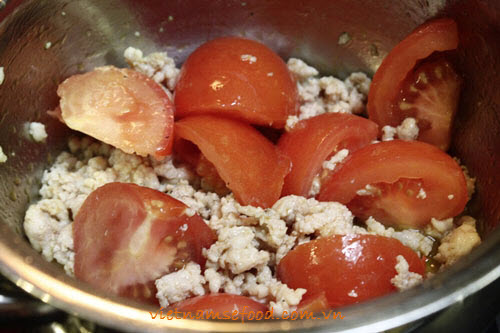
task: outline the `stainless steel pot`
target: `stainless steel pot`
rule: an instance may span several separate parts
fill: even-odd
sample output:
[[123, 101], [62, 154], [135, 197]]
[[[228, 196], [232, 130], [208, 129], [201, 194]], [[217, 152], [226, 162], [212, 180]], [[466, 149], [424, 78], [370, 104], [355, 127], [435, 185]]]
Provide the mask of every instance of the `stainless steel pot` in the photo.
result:
[[[389, 2], [373, 0], [318, 0], [288, 1], [267, 0], [211, 1], [57, 0], [11, 1], [0, 13], [0, 66], [5, 67], [5, 81], [0, 87], [0, 144], [8, 156], [8, 162], [0, 166], [0, 271], [22, 288], [43, 301], [82, 317], [127, 331], [197, 330], [210, 331], [249, 331], [321, 329], [338, 332], [359, 329], [366, 331], [384, 330], [413, 322], [463, 299], [500, 276], [500, 230], [496, 228], [500, 220], [500, 91], [500, 1], [488, 0], [449, 1], [411, 0]], [[463, 160], [477, 179], [477, 192], [470, 212], [480, 218], [484, 243], [456, 265], [412, 290], [387, 296], [374, 301], [342, 309], [344, 320], [273, 321], [248, 324], [184, 320], [152, 320], [149, 312], [157, 309], [102, 293], [67, 276], [59, 266], [45, 261], [29, 244], [23, 235], [21, 226], [28, 203], [36, 197], [41, 172], [64, 146], [69, 131], [46, 115], [45, 111], [57, 105], [56, 86], [67, 76], [105, 64], [125, 65], [121, 54], [129, 44], [145, 51], [167, 50], [180, 64], [194, 48], [206, 40], [223, 35], [242, 35], [263, 41], [284, 57], [296, 56], [304, 59], [325, 72], [342, 76], [355, 69], [373, 73], [389, 50], [417, 25], [436, 15], [453, 16], [460, 26], [461, 43], [456, 62], [466, 81], [455, 128], [452, 152]], [[40, 121], [46, 124], [49, 136], [47, 144], [33, 143], [26, 134], [25, 122]]]

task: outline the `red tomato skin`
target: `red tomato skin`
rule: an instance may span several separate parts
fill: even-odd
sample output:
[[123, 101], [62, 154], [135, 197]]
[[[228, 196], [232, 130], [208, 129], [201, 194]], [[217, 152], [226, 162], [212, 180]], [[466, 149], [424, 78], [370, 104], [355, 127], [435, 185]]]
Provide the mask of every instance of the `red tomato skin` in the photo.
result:
[[384, 59], [374, 75], [370, 88], [368, 97], [367, 110], [370, 119], [378, 123], [381, 128], [386, 125], [394, 126], [398, 126], [401, 120], [393, 103], [397, 97], [401, 86], [407, 75], [419, 60], [426, 58], [436, 51], [444, 51], [456, 49], [459, 41], [457, 25], [454, 20], [447, 18], [443, 18], [430, 21], [418, 27], [403, 40], [394, 47]]
[[[348, 156], [342, 165], [322, 185], [318, 200], [323, 201], [337, 201], [347, 205], [356, 216], [360, 215], [357, 207], [349, 204], [354, 200], [375, 200], [375, 204], [380, 204], [381, 212], [376, 209], [369, 212], [373, 217], [383, 223], [417, 228], [425, 226], [432, 218], [443, 219], [455, 216], [462, 212], [467, 201], [467, 191], [465, 178], [459, 165], [448, 155], [436, 147], [424, 142], [393, 140], [369, 145]], [[426, 193], [425, 199], [416, 198], [418, 191], [407, 197], [393, 196], [392, 201], [384, 200], [384, 193], [380, 198], [369, 196], [357, 196], [356, 192], [369, 185], [381, 183], [394, 184], [402, 179], [421, 181], [422, 187]], [[393, 209], [397, 209], [397, 200], [409, 207], [409, 211], [402, 220], [392, 220], [384, 213], [389, 213]], [[408, 182], [410, 187], [416, 186], [414, 182]], [[367, 217], [365, 212], [359, 217]]]
[[292, 160], [292, 171], [286, 176], [282, 196], [293, 194], [308, 197], [313, 179], [322, 169], [322, 163], [330, 156], [342, 149], [348, 149], [351, 153], [376, 139], [378, 132], [378, 125], [368, 119], [348, 114], [334, 113], [328, 113], [300, 121], [291, 131], [282, 134], [277, 147]]
[[[396, 239], [373, 235], [336, 235], [328, 237], [320, 238], [298, 246], [287, 254], [280, 262], [277, 269], [280, 280], [291, 288], [304, 288], [308, 290], [304, 298], [325, 294], [329, 307], [338, 307], [373, 299], [397, 290], [390, 281], [397, 273], [395, 269], [397, 255], [402, 255], [407, 261], [411, 271], [423, 275], [425, 271], [425, 265], [416, 253]], [[348, 296], [353, 290], [358, 297]]]
[[[175, 266], [193, 260], [203, 267], [206, 260], [202, 254], [202, 249], [210, 247], [216, 240], [215, 234], [198, 215], [189, 216], [185, 214], [186, 206], [181, 202], [161, 192], [148, 188], [126, 183], [109, 183], [93, 191], [86, 200], [75, 217], [73, 228], [75, 257], [75, 276], [99, 289], [123, 296], [157, 304], [154, 280], [173, 270]], [[142, 226], [147, 229], [138, 232]]]
[[[198, 310], [207, 313], [219, 313], [220, 319], [228, 319], [233, 318], [233, 311], [235, 310], [239, 312], [246, 312], [245, 317], [248, 317], [248, 312], [252, 311], [256, 313], [260, 311], [264, 314], [268, 309], [266, 305], [258, 302], [246, 296], [222, 293], [211, 294], [189, 298], [189, 299], [172, 304], [169, 308], [181, 312], [191, 312], [194, 316]], [[229, 318], [224, 318], [225, 315], [229, 315]]]
[[[59, 85], [57, 92], [61, 98], [59, 107], [48, 113], [55, 116], [67, 124], [70, 128], [80, 131], [123, 150], [128, 153], [136, 153], [142, 156], [151, 155], [158, 159], [170, 154], [172, 150], [173, 138], [174, 106], [168, 95], [160, 85], [145, 75], [128, 68], [118, 68], [111, 66], [98, 67], [89, 73], [73, 75]], [[129, 109], [128, 113], [122, 113], [123, 109]]]
[[271, 207], [280, 197], [285, 177], [290, 170], [290, 160], [284, 155], [268, 140], [260, 133], [250, 125], [236, 120], [208, 115], [186, 117], [175, 123], [175, 132], [178, 137], [193, 142], [198, 147], [207, 160], [213, 164], [222, 179], [226, 182], [226, 186], [232, 190], [238, 202], [243, 205], [251, 205], [266, 208]]
[[[209, 113], [236, 118], [254, 124], [283, 128], [289, 115], [295, 115], [298, 111], [299, 102], [297, 88], [294, 79], [283, 60], [269, 48], [259, 42], [237, 37], [225, 37], [210, 41], [202, 45], [193, 52], [182, 66], [175, 93], [176, 118]], [[243, 60], [242, 56], [255, 56], [255, 61]]]

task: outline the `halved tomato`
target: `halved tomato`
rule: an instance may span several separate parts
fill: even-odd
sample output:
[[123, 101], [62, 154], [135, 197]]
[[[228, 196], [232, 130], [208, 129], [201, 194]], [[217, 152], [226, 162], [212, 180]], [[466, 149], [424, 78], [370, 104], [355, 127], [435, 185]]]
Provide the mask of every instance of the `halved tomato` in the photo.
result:
[[[404, 81], [410, 71], [414, 68], [418, 61], [426, 58], [436, 51], [444, 51], [456, 49], [458, 45], [458, 37], [457, 24], [451, 19], [446, 18], [430, 21], [420, 26], [411, 33], [405, 39], [395, 46], [385, 58], [373, 77], [368, 97], [367, 110], [370, 119], [376, 122], [381, 128], [386, 125], [395, 126], [399, 125], [404, 118], [398, 106], [398, 97]], [[432, 112], [439, 113], [440, 108]]]
[[89, 283], [97, 288], [116, 294], [157, 304], [154, 280], [169, 272], [182, 267], [184, 263], [191, 261], [204, 265], [205, 259], [202, 254], [202, 249], [210, 247], [216, 240], [215, 234], [198, 215], [188, 216], [185, 212], [187, 205], [161, 192], [133, 184], [111, 183], [97, 189], [88, 196], [75, 218], [73, 227], [75, 258], [75, 277]]
[[[258, 302], [248, 297], [232, 294], [220, 293], [194, 297], [183, 301], [172, 304], [169, 308], [181, 312], [190, 312], [194, 317], [198, 311], [204, 311], [204, 318], [200, 319], [233, 319], [242, 317], [251, 319], [262, 318], [268, 309], [266, 305]], [[256, 317], [258, 312], [260, 312], [259, 317]], [[207, 318], [210, 314], [211, 318]]]
[[68, 127], [84, 133], [129, 153], [136, 153], [142, 156], [152, 155], [158, 159], [171, 153], [173, 138], [173, 118], [174, 106], [168, 95], [161, 86], [146, 76], [133, 70], [125, 68], [121, 69], [111, 66], [97, 68], [90, 72], [72, 76], [59, 85], [57, 92], [60, 97], [60, 106], [55, 110], [56, 116], [60, 117]]
[[432, 144], [445, 151], [449, 148], [451, 137], [451, 128], [453, 119], [457, 109], [462, 79], [457, 74], [450, 63], [443, 59], [427, 61], [418, 66], [410, 75], [404, 83], [399, 96], [394, 106], [400, 110], [398, 112], [403, 118], [410, 117], [417, 119], [419, 130], [418, 140]]
[[236, 118], [250, 123], [280, 128], [284, 127], [287, 117], [296, 114], [298, 110], [298, 96], [296, 84], [285, 63], [279, 56], [266, 46], [258, 42], [238, 37], [227, 37], [216, 39], [203, 44], [190, 55], [182, 66], [175, 93], [176, 117], [182, 117], [207, 113]]
[[396, 290], [390, 280], [397, 274], [395, 267], [398, 255], [402, 255], [408, 263], [410, 271], [423, 275], [425, 271], [425, 265], [416, 253], [396, 239], [373, 235], [336, 235], [320, 238], [298, 246], [287, 254], [280, 262], [277, 270], [279, 278], [291, 288], [304, 288], [308, 291], [303, 297], [307, 299], [312, 296], [321, 299], [322, 292], [326, 297], [329, 307], [337, 307], [360, 302], [387, 294]]
[[238, 202], [244, 205], [251, 205], [266, 208], [272, 206], [280, 197], [285, 177], [290, 169], [290, 160], [277, 149], [274, 145], [255, 129], [249, 125], [236, 120], [208, 115], [186, 117], [175, 123], [175, 130], [178, 137], [192, 142], [198, 147], [206, 159], [214, 165], [219, 175], [225, 182], [227, 187], [232, 190]]
[[342, 149], [348, 149], [350, 153], [368, 144], [377, 138], [378, 130], [377, 124], [367, 119], [349, 114], [333, 113], [328, 113], [300, 121], [291, 131], [282, 134], [277, 147], [292, 160], [292, 171], [286, 176], [282, 195], [295, 195], [308, 196], [313, 179], [322, 170], [322, 163], [330, 156]]
[[429, 144], [416, 141], [408, 141], [394, 140], [369, 145], [348, 156], [346, 160], [334, 174], [322, 184], [318, 199], [322, 201], [337, 201], [347, 205], [356, 216], [364, 218], [371, 216], [385, 224], [416, 228], [424, 227], [432, 218], [443, 219], [455, 216], [462, 212], [467, 201], [467, 189], [464, 175], [459, 165], [448, 155], [439, 149]]

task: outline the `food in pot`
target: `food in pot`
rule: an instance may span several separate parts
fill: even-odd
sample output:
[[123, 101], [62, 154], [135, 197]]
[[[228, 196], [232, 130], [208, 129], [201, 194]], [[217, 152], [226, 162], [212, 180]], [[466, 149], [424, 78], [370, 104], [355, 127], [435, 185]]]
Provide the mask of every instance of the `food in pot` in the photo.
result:
[[[290, 287], [304, 287], [308, 290], [309, 298], [324, 291], [329, 307], [337, 307], [369, 299], [389, 293], [397, 286], [401, 289], [405, 289], [420, 283], [425, 273], [425, 265], [422, 259], [411, 249], [395, 239], [376, 235], [359, 234], [355, 235], [335, 235], [319, 238], [300, 245], [289, 252], [278, 265], [278, 276]], [[401, 276], [403, 271], [416, 277]], [[392, 267], [396, 268], [399, 274], [395, 276]], [[405, 264], [405, 268], [398, 267]]]
[[444, 18], [425, 23], [416, 29], [395, 47], [385, 58], [374, 76], [368, 99], [367, 111], [370, 118], [381, 126], [397, 126], [406, 117], [416, 118], [420, 129], [418, 139], [435, 145], [444, 150], [449, 147], [452, 121], [457, 108], [461, 80], [447, 60], [440, 58], [436, 61], [431, 57], [435, 52], [453, 50], [457, 48], [459, 40], [456, 23], [450, 19]]
[[60, 103], [53, 113], [69, 127], [89, 135], [124, 151], [142, 156], [152, 155], [158, 158], [170, 154], [173, 140], [173, 104], [167, 92], [157, 83], [143, 74], [130, 69], [121, 69], [111, 66], [104, 66], [84, 74], [74, 76], [64, 81], [58, 88]]
[[[166, 53], [154, 53], [145, 57], [140, 50], [128, 48], [124, 54], [132, 69], [105, 67], [67, 79], [58, 89], [62, 104], [54, 113], [70, 126], [105, 142], [85, 136], [70, 138], [68, 152], [63, 152], [42, 176], [41, 199], [28, 208], [23, 226], [32, 246], [47, 259], [62, 263], [67, 273], [106, 291], [144, 301], [189, 309], [232, 306], [256, 301], [278, 314], [298, 308], [317, 310], [324, 306], [335, 307], [358, 302], [417, 285], [432, 271], [424, 267], [431, 256], [446, 267], [480, 243], [473, 217], [459, 216], [474, 190], [474, 181], [463, 166], [440, 149], [446, 147], [460, 80], [454, 80], [447, 63], [422, 60], [434, 51], [453, 49], [454, 44], [438, 43], [416, 57], [397, 78], [389, 80], [377, 72], [375, 93], [366, 74], [354, 72], [345, 80], [323, 75], [300, 59], [290, 58], [286, 64], [262, 44], [238, 38], [224, 38], [207, 43], [194, 52], [180, 71]], [[453, 35], [453, 22], [441, 20], [425, 25], [407, 38], [411, 41], [420, 36], [441, 42], [442, 33]], [[414, 105], [408, 109], [400, 103], [397, 87], [406, 87]], [[405, 54], [416, 45], [404, 41], [394, 50]], [[436, 95], [431, 112], [422, 101]], [[439, 147], [416, 140], [426, 133], [437, 140], [423, 140]], [[363, 117], [368, 94], [368, 119]], [[429, 80], [422, 87], [424, 74]]]
[[176, 117], [180, 118], [200, 114], [209, 114], [234, 117], [249, 123], [282, 128], [288, 117], [297, 113], [298, 98], [294, 80], [282, 59], [270, 49], [261, 43], [241, 38], [227, 37], [213, 40], [204, 44], [198, 48], [188, 57], [181, 70], [175, 90]]

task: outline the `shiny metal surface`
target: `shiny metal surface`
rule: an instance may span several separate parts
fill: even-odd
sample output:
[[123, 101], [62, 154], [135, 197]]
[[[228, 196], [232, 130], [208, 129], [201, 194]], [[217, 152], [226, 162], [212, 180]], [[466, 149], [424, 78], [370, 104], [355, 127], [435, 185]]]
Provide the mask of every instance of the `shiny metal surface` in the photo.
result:
[[27, 318], [32, 318], [43, 317], [56, 314], [60, 311], [53, 307], [38, 300], [17, 287], [10, 281], [0, 276], [0, 322], [14, 320], [21, 320]]
[[[174, 331], [254, 331], [311, 329], [346, 332], [361, 328], [366, 331], [378, 331], [400, 326], [415, 321], [465, 298], [500, 276], [500, 230], [496, 227], [500, 220], [500, 176], [500, 93], [500, 1], [467, 0], [437, 1], [408, 0], [388, 3], [375, 0], [231, 1], [175, 1], [153, 0], [147, 2], [130, 0], [45, 0], [27, 1], [11, 0], [0, 16], [0, 66], [5, 67], [5, 81], [0, 87], [0, 143], [9, 160], [0, 166], [0, 270], [20, 287], [47, 303], [84, 318], [127, 331], [163, 331], [167, 327]], [[196, 46], [209, 39], [224, 35], [241, 35], [263, 41], [284, 57], [296, 56], [304, 59], [325, 72], [342, 76], [355, 69], [373, 73], [388, 50], [416, 26], [429, 18], [443, 13], [455, 17], [459, 23], [462, 45], [455, 62], [466, 81], [456, 125], [453, 151], [469, 166], [471, 173], [477, 177], [478, 192], [471, 210], [481, 218], [485, 240], [472, 254], [447, 271], [427, 281], [419, 288], [343, 309], [344, 320], [279, 321], [261, 322], [247, 324], [184, 320], [152, 320], [149, 312], [159, 310], [96, 291], [66, 275], [60, 266], [47, 262], [31, 248], [22, 233], [21, 225], [28, 203], [35, 199], [41, 172], [64, 146], [68, 131], [57, 122], [47, 117], [45, 111], [57, 105], [56, 87], [66, 76], [108, 63], [123, 66], [122, 52], [129, 45], [141, 48], [147, 53], [154, 50], [168, 51], [180, 64]], [[24, 124], [30, 121], [41, 121], [47, 125], [48, 144], [33, 143], [26, 134]], [[338, 43], [339, 37], [346, 34], [350, 37], [348, 43]]]

